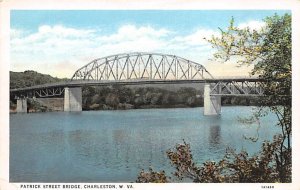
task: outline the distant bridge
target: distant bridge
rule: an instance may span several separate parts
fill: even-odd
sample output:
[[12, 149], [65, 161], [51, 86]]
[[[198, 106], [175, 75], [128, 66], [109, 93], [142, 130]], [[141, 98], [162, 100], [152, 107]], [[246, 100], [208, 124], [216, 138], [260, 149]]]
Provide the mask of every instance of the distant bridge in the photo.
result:
[[17, 109], [21, 112], [25, 112], [25, 104], [27, 108], [26, 98], [31, 97], [35, 97], [39, 98], [60, 96], [64, 94], [64, 111], [82, 111], [82, 92], [81, 87], [86, 86], [105, 86], [117, 84], [122, 85], [162, 84], [198, 83], [205, 83], [204, 96], [204, 115], [213, 115], [220, 114], [221, 108], [221, 95], [244, 96], [251, 96], [264, 95], [261, 86], [263, 80], [256, 78], [247, 78], [241, 77], [221, 78], [217, 79], [212, 76], [203, 65], [174, 55], [170, 55], [154, 53], [130, 53], [128, 54], [119, 54], [96, 59], [77, 70], [69, 81], [34, 86], [25, 88], [11, 89], [10, 93], [19, 99], [19, 107], [17, 104]]

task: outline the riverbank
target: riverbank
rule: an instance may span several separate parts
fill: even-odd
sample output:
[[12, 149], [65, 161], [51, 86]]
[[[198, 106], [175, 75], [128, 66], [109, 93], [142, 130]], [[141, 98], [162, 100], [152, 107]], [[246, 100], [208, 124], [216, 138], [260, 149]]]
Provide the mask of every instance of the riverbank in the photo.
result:
[[202, 106], [193, 106], [193, 107], [185, 105], [186, 104], [182, 104], [166, 105], [142, 105], [138, 106], [126, 103], [119, 103], [118, 106], [114, 107], [105, 104], [99, 105], [99, 104], [95, 106], [90, 106], [90, 109], [86, 108], [83, 108], [84, 111], [88, 111], [103, 110], [122, 110], [139, 109], [156, 109], [173, 108], [189, 108], [200, 107], [204, 107]]
[[[134, 105], [127, 104], [125, 105], [120, 105], [116, 108], [111, 107], [106, 105], [97, 106], [97, 109], [83, 109], [83, 111], [103, 111], [108, 110], [106, 111], [117, 110], [126, 110], [145, 109], [163, 109], [180, 108], [187, 108], [204, 107], [202, 106], [189, 107], [183, 104], [173, 105], [164, 106], [160, 105], [144, 105], [137, 108], [138, 107], [134, 107]], [[53, 110], [51, 109], [46, 109], [48, 110], [38, 108], [36, 109], [32, 108], [30, 110], [29, 108], [27, 113], [32, 113], [51, 112], [59, 112], [63, 111], [63, 107], [60, 109]], [[12, 108], [14, 109], [10, 109], [9, 112], [11, 114], [16, 114], [17, 112], [16, 108]]]
[[[124, 102], [120, 102], [120, 98], [122, 101], [122, 96], [118, 96], [114, 94], [110, 94], [108, 97], [114, 96], [113, 100], [101, 102], [97, 103], [93, 103], [88, 101], [88, 97], [83, 96], [82, 109], [84, 111], [110, 110], [120, 110], [143, 109], [153, 109], [176, 108], [186, 108], [203, 107], [203, 97], [199, 96], [189, 96], [187, 101], [178, 101], [179, 98], [171, 100], [172, 103], [168, 102], [164, 105], [162, 101], [155, 101], [147, 100], [147, 96], [142, 96], [134, 97], [133, 101]], [[27, 103], [28, 101], [28, 113], [50, 112], [63, 111], [64, 109], [64, 98], [28, 98]], [[230, 97], [222, 97], [221, 101], [223, 106], [256, 106], [256, 100], [252, 98]], [[16, 109], [17, 105], [12, 101], [10, 101], [10, 113], [16, 113]], [[97, 94], [94, 96], [98, 96]]]

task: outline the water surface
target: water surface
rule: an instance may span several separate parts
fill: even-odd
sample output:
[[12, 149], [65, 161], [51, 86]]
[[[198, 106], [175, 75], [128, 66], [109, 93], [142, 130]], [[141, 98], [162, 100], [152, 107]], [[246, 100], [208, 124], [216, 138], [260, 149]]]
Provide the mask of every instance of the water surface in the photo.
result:
[[222, 107], [222, 116], [203, 116], [203, 108], [154, 109], [117, 111], [86, 111], [79, 113], [69, 113], [61, 112], [26, 114], [10, 114], [10, 182], [134, 182], [141, 169], [147, 169], [150, 165], [156, 170], [164, 170], [168, 173], [173, 171], [165, 152], [169, 149], [174, 147], [176, 143], [183, 143], [182, 139], [191, 144], [192, 151], [195, 161], [200, 164], [207, 160], [218, 160], [222, 158], [227, 147], [232, 147], [238, 150], [245, 149], [251, 153], [258, 152], [262, 140], [271, 139], [278, 129], [274, 126], [277, 118], [273, 115], [269, 115], [260, 121], [261, 125], [259, 132], [259, 141], [255, 143], [245, 140], [244, 136], [256, 136], [257, 124], [250, 126], [237, 121], [238, 116], [246, 117], [251, 115], [252, 107]]

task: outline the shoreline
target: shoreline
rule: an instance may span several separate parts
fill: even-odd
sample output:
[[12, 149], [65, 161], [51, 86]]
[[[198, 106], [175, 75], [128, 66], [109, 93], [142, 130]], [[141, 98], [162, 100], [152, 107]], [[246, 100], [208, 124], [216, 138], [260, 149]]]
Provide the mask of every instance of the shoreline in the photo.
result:
[[[137, 108], [125, 109], [96, 109], [98, 110], [90, 109], [82, 109], [82, 111], [119, 111], [134, 110], [138, 110], [155, 109], [169, 109], [186, 108], [203, 108], [203, 106], [196, 106], [192, 107], [186, 106], [170, 106], [162, 107], [158, 106], [156, 107], [152, 106], [146, 107], [146, 106], [144, 107]], [[51, 112], [65, 112], [62, 110], [53, 110], [43, 111], [29, 110], [29, 111], [25, 113], [41, 113], [46, 112], [44, 113]], [[232, 107], [236, 106], [251, 107], [256, 106], [254, 105], [222, 105], [222, 107]], [[9, 112], [9, 114], [17, 114], [19, 113], [15, 110], [10, 109]]]

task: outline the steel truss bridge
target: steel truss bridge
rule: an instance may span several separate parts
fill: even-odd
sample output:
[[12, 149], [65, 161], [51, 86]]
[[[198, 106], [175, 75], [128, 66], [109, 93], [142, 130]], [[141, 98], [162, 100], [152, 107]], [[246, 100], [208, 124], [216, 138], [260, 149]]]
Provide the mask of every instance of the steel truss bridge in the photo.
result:
[[211, 74], [207, 71], [205, 67], [198, 63], [173, 55], [169, 55], [154, 53], [131, 53], [129, 54], [119, 54], [96, 59], [87, 64], [76, 71], [72, 77], [72, 80], [98, 80], [96, 81], [111, 80], [116, 81], [132, 79], [167, 80], [183, 80], [204, 79], [213, 78]]
[[99, 86], [106, 86], [118, 84], [123, 85], [161, 84], [199, 83], [208, 83], [211, 87], [211, 95], [232, 95], [236, 96], [243, 95], [249, 96], [256, 95], [263, 95], [262, 86], [262, 80], [257, 78], [246, 78], [242, 77], [234, 78], [226, 78], [218, 79], [214, 78], [204, 66], [198, 63], [173, 55], [153, 53], [130, 53], [126, 54], [119, 54], [96, 59], [80, 68], [75, 72], [70, 80], [62, 82], [34, 86], [30, 87], [15, 89], [11, 89], [9, 92], [17, 97], [51, 97], [63, 95], [65, 87]]

